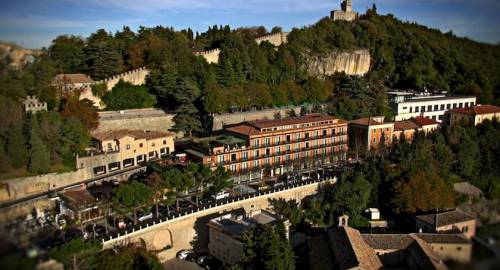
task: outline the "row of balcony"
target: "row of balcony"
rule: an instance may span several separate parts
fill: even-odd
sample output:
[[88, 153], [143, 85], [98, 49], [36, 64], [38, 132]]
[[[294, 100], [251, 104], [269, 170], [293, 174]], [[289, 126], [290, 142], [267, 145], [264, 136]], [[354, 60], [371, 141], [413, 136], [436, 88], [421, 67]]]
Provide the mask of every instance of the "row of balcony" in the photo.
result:
[[294, 143], [307, 141], [320, 139], [329, 138], [333, 138], [347, 135], [347, 133], [346, 132], [342, 132], [340, 133], [336, 133], [332, 135], [324, 135], [314, 136], [304, 137], [299, 139], [295, 139], [288, 141], [286, 140], [277, 142], [269, 143], [265, 143], [257, 145], [251, 145], [251, 147], [256, 148], [272, 146], [276, 146], [281, 145]]
[[270, 158], [278, 156], [282, 156], [282, 155], [299, 153], [312, 150], [321, 149], [327, 147], [344, 145], [348, 145], [347, 144], [346, 140], [342, 142], [338, 142], [326, 144], [320, 144], [316, 146], [305, 147], [292, 149], [283, 151], [275, 152], [268, 154], [264, 153], [256, 157], [251, 157], [243, 158], [245, 157], [235, 160], [226, 160], [221, 162], [217, 162], [216, 165], [225, 165], [233, 163], [237, 163], [241, 162], [250, 161], [266, 158]]

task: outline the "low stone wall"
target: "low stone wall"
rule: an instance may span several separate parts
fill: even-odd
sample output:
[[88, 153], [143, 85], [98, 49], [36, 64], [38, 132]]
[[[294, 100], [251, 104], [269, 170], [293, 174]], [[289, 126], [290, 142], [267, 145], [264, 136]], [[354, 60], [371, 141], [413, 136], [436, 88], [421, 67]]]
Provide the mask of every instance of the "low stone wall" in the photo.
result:
[[[129, 110], [117, 111], [107, 111], [99, 113], [99, 126], [92, 132], [95, 133], [105, 131], [123, 129], [134, 129], [158, 131], [169, 132], [175, 126], [174, 120], [175, 114], [167, 113], [161, 110], [152, 108], [146, 109]], [[177, 136], [182, 136], [182, 134], [177, 134]]]
[[[220, 130], [224, 128], [224, 126], [229, 125], [240, 123], [245, 121], [249, 121], [267, 119], [274, 119], [274, 115], [279, 112], [282, 118], [286, 117], [288, 112], [293, 109], [295, 111], [296, 115], [300, 115], [301, 106], [295, 106], [297, 107], [283, 108], [269, 109], [265, 110], [241, 112], [230, 113], [218, 114], [214, 115], [213, 120], [212, 130]], [[307, 106], [310, 108], [313, 106]]]
[[86, 179], [91, 179], [92, 177], [91, 173], [87, 170], [79, 170], [75, 171], [62, 173], [54, 173], [35, 176], [3, 180], [0, 183], [0, 202], [5, 202], [20, 199], [39, 194], [77, 183]]

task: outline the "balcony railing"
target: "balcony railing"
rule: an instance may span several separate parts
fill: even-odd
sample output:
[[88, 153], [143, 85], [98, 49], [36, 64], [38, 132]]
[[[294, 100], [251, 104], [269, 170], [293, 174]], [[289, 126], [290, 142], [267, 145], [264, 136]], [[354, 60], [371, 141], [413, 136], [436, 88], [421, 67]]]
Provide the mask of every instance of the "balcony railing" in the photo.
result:
[[[339, 146], [343, 145], [347, 146], [347, 141], [343, 141], [341, 142], [337, 142], [325, 144], [319, 144], [315, 146], [306, 147], [302, 147], [297, 149], [291, 149], [289, 150], [270, 153], [269, 155], [266, 154], [260, 155], [256, 157], [251, 157], [244, 159], [237, 159], [233, 161], [229, 160], [221, 162], [218, 162], [214, 165], [227, 165], [235, 163], [239, 163], [247, 161], [251, 161], [258, 160], [266, 158], [272, 158], [278, 156], [282, 156], [287, 154], [291, 154], [300, 153], [313, 150], [322, 149], [326, 147]], [[338, 151], [332, 151], [328, 153], [332, 154], [342, 153], [344, 149], [339, 149]]]

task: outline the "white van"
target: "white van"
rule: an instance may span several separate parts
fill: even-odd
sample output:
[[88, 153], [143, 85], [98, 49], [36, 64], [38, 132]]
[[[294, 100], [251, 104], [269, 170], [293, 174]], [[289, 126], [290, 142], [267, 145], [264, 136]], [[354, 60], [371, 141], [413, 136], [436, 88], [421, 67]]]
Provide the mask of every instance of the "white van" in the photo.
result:
[[214, 195], [212, 195], [212, 197], [213, 199], [218, 200], [223, 199], [229, 197], [229, 193], [227, 191], [223, 191], [218, 193]]

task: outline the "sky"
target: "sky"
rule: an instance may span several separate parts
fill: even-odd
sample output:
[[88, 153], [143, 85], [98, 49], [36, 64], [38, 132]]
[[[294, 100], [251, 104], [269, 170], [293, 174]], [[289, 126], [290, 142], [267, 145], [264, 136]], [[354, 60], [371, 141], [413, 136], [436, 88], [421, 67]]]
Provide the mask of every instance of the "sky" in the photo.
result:
[[[229, 24], [232, 28], [263, 25], [270, 29], [274, 26], [280, 26], [285, 30], [310, 25], [329, 14], [330, 10], [339, 9], [341, 0], [0, 0], [0, 40], [16, 43], [27, 48], [47, 47], [56, 36], [63, 34], [79, 35], [85, 37], [96, 30], [102, 28], [114, 32], [121, 29], [125, 25], [135, 30], [140, 26], [172, 26], [178, 30], [190, 27], [196, 31], [206, 31], [209, 26]], [[500, 0], [353, 0], [353, 6], [356, 11], [363, 13], [375, 2], [379, 13], [384, 14], [390, 13], [401, 19], [440, 29], [445, 32], [452, 30], [457, 36], [465, 36], [483, 42], [500, 43]]]

